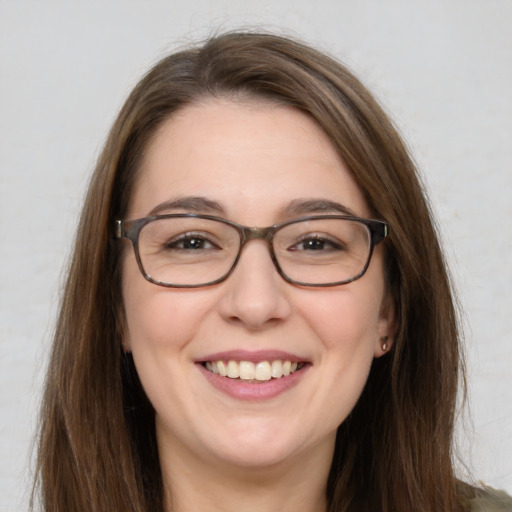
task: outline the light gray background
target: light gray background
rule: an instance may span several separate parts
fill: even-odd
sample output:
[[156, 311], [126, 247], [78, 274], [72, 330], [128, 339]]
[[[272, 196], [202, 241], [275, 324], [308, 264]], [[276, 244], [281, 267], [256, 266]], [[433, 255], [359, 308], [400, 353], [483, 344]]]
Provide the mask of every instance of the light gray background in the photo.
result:
[[58, 297], [61, 278], [87, 180], [107, 130], [128, 91], [147, 68], [170, 49], [219, 29], [254, 25], [299, 36], [341, 58], [355, 70], [386, 105], [408, 141], [423, 172], [442, 230], [446, 250], [461, 298], [466, 335], [470, 386], [470, 422], [465, 417], [458, 430], [464, 459], [476, 478], [512, 493], [512, 167], [512, 2], [508, 0], [426, 0], [422, 1], [330, 0], [230, 1], [226, 0], [152, 1], [54, 1], [0, 0], [0, 501], [1, 512], [25, 510], [30, 477], [29, 456], [44, 368]]

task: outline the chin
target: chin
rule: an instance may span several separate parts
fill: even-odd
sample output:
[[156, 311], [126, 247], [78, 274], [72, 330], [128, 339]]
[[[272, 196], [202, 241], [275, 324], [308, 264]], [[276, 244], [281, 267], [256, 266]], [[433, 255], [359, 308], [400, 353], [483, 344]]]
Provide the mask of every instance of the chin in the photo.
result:
[[300, 457], [305, 452], [324, 441], [329, 445], [334, 442], [335, 434], [325, 436], [321, 439], [314, 439], [314, 434], [294, 429], [292, 425], [282, 422], [278, 425], [273, 422], [258, 421], [254, 422], [244, 421], [244, 426], [239, 426], [227, 432], [219, 439], [210, 445], [215, 457], [235, 467], [254, 470], [274, 467], [294, 461], [296, 457]]
[[276, 447], [254, 446], [245, 444], [245, 446], [236, 446], [235, 449], [219, 452], [217, 449], [216, 458], [233, 467], [246, 470], [256, 470], [263, 469], [267, 470], [270, 468], [278, 466], [292, 460], [297, 451], [283, 446], [280, 450]]

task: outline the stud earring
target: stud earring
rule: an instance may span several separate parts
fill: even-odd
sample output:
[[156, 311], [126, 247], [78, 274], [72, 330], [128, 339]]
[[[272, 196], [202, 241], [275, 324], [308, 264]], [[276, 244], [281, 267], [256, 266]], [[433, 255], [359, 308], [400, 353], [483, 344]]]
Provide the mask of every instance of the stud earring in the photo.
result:
[[383, 336], [382, 338], [381, 336], [382, 348], [382, 349], [384, 352], [387, 351], [388, 346], [387, 342], [388, 340], [388, 336]]

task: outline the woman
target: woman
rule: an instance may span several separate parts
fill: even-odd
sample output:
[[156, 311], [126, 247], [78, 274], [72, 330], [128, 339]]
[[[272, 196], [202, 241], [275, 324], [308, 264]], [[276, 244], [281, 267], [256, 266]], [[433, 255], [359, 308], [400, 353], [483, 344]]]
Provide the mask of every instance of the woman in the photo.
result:
[[459, 483], [454, 475], [451, 446], [456, 394], [461, 372], [456, 316], [447, 272], [429, 209], [413, 164], [398, 134], [369, 92], [340, 64], [304, 45], [273, 35], [233, 33], [214, 38], [200, 46], [168, 56], [153, 68], [135, 88], [117, 118], [93, 176], [82, 215], [54, 341], [43, 406], [39, 453], [39, 483], [45, 511], [182, 511], [191, 510], [412, 511], [476, 510], [480, 499], [488, 509], [497, 498]]

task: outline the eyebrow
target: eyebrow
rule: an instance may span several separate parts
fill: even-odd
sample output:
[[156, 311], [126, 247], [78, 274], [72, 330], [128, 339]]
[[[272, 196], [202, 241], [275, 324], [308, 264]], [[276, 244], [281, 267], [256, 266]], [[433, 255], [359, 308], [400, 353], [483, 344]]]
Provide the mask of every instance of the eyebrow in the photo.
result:
[[[225, 214], [225, 208], [217, 201], [200, 196], [185, 196], [170, 199], [163, 202], [154, 207], [149, 213], [150, 216], [168, 213], [175, 210], [184, 210], [189, 212], [219, 214]], [[285, 218], [289, 218], [316, 213], [321, 214], [336, 213], [351, 216], [357, 216], [355, 212], [346, 206], [336, 201], [324, 199], [314, 199], [297, 199], [293, 200], [281, 210], [281, 216]]]
[[357, 216], [355, 212], [346, 206], [338, 202], [324, 199], [298, 199], [291, 201], [283, 210], [284, 217], [291, 217], [315, 213], [320, 213], [324, 214], [333, 213], [340, 213], [344, 215], [352, 216], [356, 217]]
[[173, 210], [184, 210], [199, 213], [211, 213], [222, 214], [226, 211], [219, 202], [204, 197], [196, 196], [189, 196], [185, 197], [177, 197], [163, 202], [153, 208], [149, 213], [150, 216], [167, 213]]

